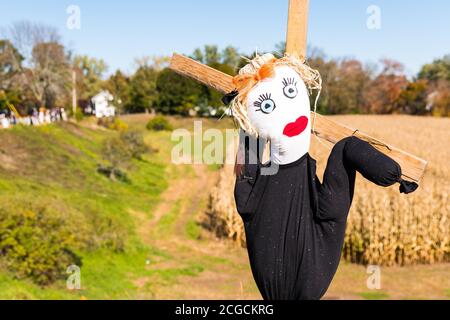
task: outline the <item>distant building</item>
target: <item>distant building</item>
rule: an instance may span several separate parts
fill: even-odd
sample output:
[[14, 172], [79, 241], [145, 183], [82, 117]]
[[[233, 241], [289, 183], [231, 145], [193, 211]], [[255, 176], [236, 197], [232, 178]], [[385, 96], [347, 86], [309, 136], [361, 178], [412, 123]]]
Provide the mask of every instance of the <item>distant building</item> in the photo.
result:
[[110, 92], [105, 90], [106, 91], [102, 91], [93, 97], [91, 99], [92, 104], [93, 108], [93, 114], [95, 114], [97, 118], [110, 117], [114, 117], [115, 115], [116, 109], [111, 103], [114, 99]]

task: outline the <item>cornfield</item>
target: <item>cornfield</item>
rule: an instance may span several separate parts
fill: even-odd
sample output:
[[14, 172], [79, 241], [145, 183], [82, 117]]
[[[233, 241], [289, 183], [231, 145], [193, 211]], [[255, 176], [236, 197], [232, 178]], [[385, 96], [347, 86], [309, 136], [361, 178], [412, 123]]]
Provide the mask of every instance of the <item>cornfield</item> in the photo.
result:
[[[335, 120], [358, 129], [429, 161], [429, 166], [418, 190], [413, 194], [407, 196], [399, 194], [398, 185], [387, 189], [375, 186], [358, 175], [354, 198], [348, 221], [343, 253], [344, 260], [355, 263], [384, 265], [388, 266], [399, 265], [428, 264], [442, 262], [450, 262], [450, 169], [448, 165], [450, 158], [450, 119], [401, 116], [336, 116]], [[245, 246], [245, 235], [241, 219], [236, 211], [233, 197], [234, 179], [232, 166], [226, 166], [221, 169], [217, 186], [211, 191], [209, 209], [205, 217], [205, 223], [218, 237], [232, 239], [237, 245]], [[311, 155], [317, 160], [320, 179], [332, 146], [312, 138]]]

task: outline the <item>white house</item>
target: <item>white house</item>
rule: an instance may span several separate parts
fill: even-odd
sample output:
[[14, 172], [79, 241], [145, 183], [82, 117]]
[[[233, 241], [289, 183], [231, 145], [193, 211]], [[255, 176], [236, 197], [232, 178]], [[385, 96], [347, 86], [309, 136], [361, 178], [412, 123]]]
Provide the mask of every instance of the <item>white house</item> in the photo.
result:
[[96, 116], [97, 118], [110, 117], [114, 117], [116, 108], [111, 104], [110, 104], [114, 99], [114, 98], [109, 91], [105, 90], [106, 91], [102, 91], [93, 97], [91, 98], [92, 104], [94, 108], [93, 112]]

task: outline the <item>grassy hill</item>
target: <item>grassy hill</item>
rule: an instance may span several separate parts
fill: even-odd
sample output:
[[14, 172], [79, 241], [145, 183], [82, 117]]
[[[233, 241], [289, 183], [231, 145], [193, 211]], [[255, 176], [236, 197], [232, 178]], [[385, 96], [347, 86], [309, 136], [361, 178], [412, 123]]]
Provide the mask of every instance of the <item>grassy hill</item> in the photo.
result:
[[[137, 115], [122, 118], [130, 127], [143, 133], [146, 144], [154, 150], [144, 155], [142, 160], [132, 160], [126, 171], [128, 181], [113, 181], [97, 171], [98, 164], [104, 164], [102, 149], [106, 140], [119, 136], [117, 132], [84, 123], [80, 125], [69, 123], [44, 127], [16, 127], [11, 130], [0, 130], [0, 299], [262, 299], [252, 277], [246, 249], [235, 246], [231, 241], [217, 239], [214, 234], [201, 227], [209, 202], [210, 191], [217, 183], [219, 172], [214, 165], [176, 165], [170, 162], [172, 145], [170, 132], [151, 132], [144, 129], [149, 116]], [[401, 267], [382, 267], [382, 290], [370, 291], [366, 285], [368, 274], [365, 266], [342, 262], [325, 299], [446, 299], [450, 298], [449, 263]], [[420, 199], [448, 187], [448, 171], [445, 164], [448, 158], [447, 144], [448, 122], [438, 121], [430, 125], [431, 118], [352, 116], [336, 118], [355, 125], [375, 136], [392, 141], [401, 148], [412, 150], [431, 161], [423, 193], [415, 195]], [[69, 291], [66, 287], [66, 267], [74, 262], [81, 267], [81, 291]], [[401, 122], [404, 127], [401, 132], [414, 133], [415, 121], [423, 121], [427, 130], [424, 134], [404, 139], [404, 135], [388, 134], [383, 128], [395, 128]], [[193, 118], [170, 118], [172, 125], [176, 128], [194, 129]], [[233, 128], [232, 121], [202, 120], [203, 128]], [[320, 166], [327, 158], [326, 151], [318, 152], [319, 144], [313, 138], [313, 146]], [[46, 284], [39, 282], [53, 276], [54, 270], [59, 270], [59, 278]], [[422, 143], [415, 149], [408, 144], [419, 139]], [[440, 136], [439, 143], [429, 143]], [[363, 197], [363, 187], [357, 191]], [[371, 133], [370, 128], [379, 129]]]
[[[0, 250], [7, 250], [17, 263], [12, 263], [4, 258], [0, 259], [0, 298], [79, 298], [83, 296], [90, 298], [133, 298], [133, 279], [145, 275], [145, 262], [153, 252], [151, 247], [145, 246], [137, 235], [132, 212], [149, 213], [158, 201], [158, 197], [167, 186], [166, 165], [158, 152], [144, 155], [143, 160], [133, 160], [127, 171], [129, 182], [113, 181], [97, 172], [97, 165], [103, 162], [101, 152], [104, 141], [117, 133], [111, 130], [91, 129], [74, 124], [67, 123], [42, 127], [16, 127], [11, 130], [0, 130], [0, 212], [4, 218], [0, 223], [3, 231], [0, 235]], [[36, 268], [46, 275], [46, 264], [59, 263], [61, 250], [53, 247], [68, 238], [73, 240], [62, 245], [70, 249], [74, 259], [66, 256], [63, 261], [81, 264], [83, 290], [76, 292], [65, 290], [65, 281], [59, 273], [59, 280], [43, 287], [38, 274], [30, 272], [30, 268]], [[168, 134], [153, 134], [153, 139], [147, 142], [156, 148], [168, 139]], [[5, 228], [13, 223], [22, 228], [20, 234], [7, 234]], [[39, 257], [32, 259], [31, 255], [44, 254], [48, 256], [48, 261], [40, 261]]]

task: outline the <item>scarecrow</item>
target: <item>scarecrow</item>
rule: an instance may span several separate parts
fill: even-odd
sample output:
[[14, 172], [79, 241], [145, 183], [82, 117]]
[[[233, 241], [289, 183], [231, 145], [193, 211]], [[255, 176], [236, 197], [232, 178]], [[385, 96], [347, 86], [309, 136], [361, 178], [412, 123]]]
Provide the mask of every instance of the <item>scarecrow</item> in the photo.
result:
[[[229, 104], [233, 116], [244, 133], [237, 158], [235, 193], [236, 207], [244, 222], [249, 258], [254, 278], [264, 299], [271, 300], [320, 299], [328, 288], [338, 267], [344, 240], [346, 223], [354, 192], [356, 172], [377, 185], [385, 187], [400, 183], [400, 193], [408, 194], [416, 190], [426, 165], [424, 161], [359, 132], [318, 116], [315, 111], [311, 112], [310, 94], [314, 89], [320, 92], [322, 84], [320, 74], [306, 64], [304, 56], [305, 45], [297, 45], [306, 39], [305, 23], [301, 24], [304, 28], [294, 28], [298, 21], [305, 21], [307, 0], [291, 0], [287, 52], [284, 57], [277, 59], [271, 54], [258, 55], [239, 71], [237, 76], [231, 77], [175, 54], [170, 67], [179, 73], [190, 76], [225, 93], [224, 102]], [[335, 144], [329, 157], [322, 181], [316, 177], [316, 161], [308, 154], [312, 133]], [[270, 141], [270, 160], [263, 163], [261, 145], [257, 140]], [[302, 41], [289, 41], [293, 37], [298, 38], [298, 29], [302, 35]], [[270, 166], [278, 169], [270, 174], [265, 173]]]
[[[244, 222], [248, 252], [254, 278], [264, 299], [320, 299], [325, 293], [338, 267], [344, 240], [346, 223], [354, 192], [356, 172], [377, 185], [386, 187], [400, 182], [400, 193], [410, 193], [417, 189], [417, 184], [402, 179], [402, 172], [399, 164], [364, 141], [354, 136], [344, 138], [336, 144], [330, 154], [322, 182], [316, 177], [316, 162], [309, 154], [311, 127], [309, 89], [320, 89], [320, 75], [294, 56], [286, 56], [277, 60], [270, 54], [255, 57], [233, 80], [238, 92], [227, 96], [232, 97], [231, 106], [233, 114], [243, 130], [252, 137], [270, 141], [270, 162], [263, 164], [258, 160], [254, 165], [248, 159], [261, 159], [261, 151], [250, 146], [259, 147], [260, 143], [249, 143], [241, 146], [245, 153], [244, 166], [237, 166], [237, 176], [235, 188], [235, 197], [237, 209]], [[262, 175], [262, 168], [274, 165], [278, 167], [275, 174]]]

